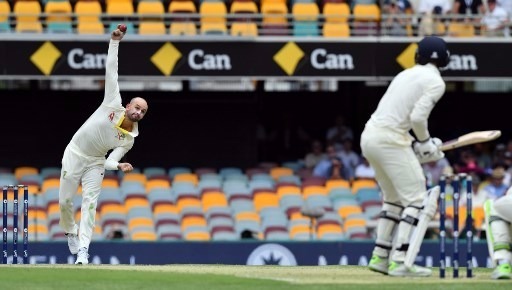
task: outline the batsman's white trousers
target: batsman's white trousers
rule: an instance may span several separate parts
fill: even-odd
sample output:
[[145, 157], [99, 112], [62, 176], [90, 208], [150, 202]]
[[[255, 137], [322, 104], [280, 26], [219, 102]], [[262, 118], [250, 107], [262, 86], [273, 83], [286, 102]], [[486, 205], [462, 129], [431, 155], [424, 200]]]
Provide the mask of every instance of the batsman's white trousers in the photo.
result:
[[422, 167], [415, 155], [411, 145], [412, 137], [408, 134], [403, 134], [387, 129], [374, 127], [371, 125], [367, 124], [361, 136], [361, 147], [363, 155], [374, 169], [376, 178], [382, 191], [384, 201], [396, 204], [400, 204], [405, 207], [412, 204], [421, 205], [426, 195], [426, 182]]
[[[60, 180], [60, 190], [59, 194], [60, 212], [60, 225], [64, 232], [71, 233], [79, 235], [80, 247], [89, 248], [95, 224], [96, 208], [98, 199], [100, 192], [105, 170], [100, 158], [90, 158], [80, 155], [73, 151], [68, 146], [65, 150], [62, 161], [62, 170]], [[82, 197], [80, 227], [78, 227], [75, 221], [73, 205], [73, 197], [76, 194], [80, 184], [82, 185]]]
[[494, 201], [494, 208], [496, 212], [500, 217], [509, 222], [512, 223], [512, 187], [508, 190], [506, 195], [499, 198]]

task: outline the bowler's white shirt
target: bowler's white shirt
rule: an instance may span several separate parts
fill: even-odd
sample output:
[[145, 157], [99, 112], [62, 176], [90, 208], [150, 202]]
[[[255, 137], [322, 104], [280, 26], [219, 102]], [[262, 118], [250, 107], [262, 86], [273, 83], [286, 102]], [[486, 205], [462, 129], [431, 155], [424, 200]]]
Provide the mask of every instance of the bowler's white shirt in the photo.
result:
[[380, 128], [385, 128], [403, 134], [407, 134], [412, 129], [418, 140], [427, 140], [430, 136], [428, 129], [428, 118], [435, 105], [444, 94], [446, 86], [437, 67], [431, 63], [424, 65], [416, 65], [399, 73], [391, 82], [386, 92], [380, 101], [376, 110], [368, 121], [368, 125]]
[[[134, 143], [134, 139], [138, 134], [138, 123], [134, 123], [133, 131], [129, 132], [121, 128], [120, 126], [125, 117], [125, 108], [123, 107], [118, 85], [118, 75], [117, 71], [118, 65], [118, 56], [119, 40], [110, 40], [109, 48], [106, 63], [105, 92], [104, 99], [100, 106], [86, 121], [75, 134], [68, 146], [75, 153], [90, 160], [94, 164], [99, 164], [104, 163], [107, 170], [116, 170], [120, 160], [132, 147]], [[113, 150], [105, 162], [105, 156], [111, 148]]]

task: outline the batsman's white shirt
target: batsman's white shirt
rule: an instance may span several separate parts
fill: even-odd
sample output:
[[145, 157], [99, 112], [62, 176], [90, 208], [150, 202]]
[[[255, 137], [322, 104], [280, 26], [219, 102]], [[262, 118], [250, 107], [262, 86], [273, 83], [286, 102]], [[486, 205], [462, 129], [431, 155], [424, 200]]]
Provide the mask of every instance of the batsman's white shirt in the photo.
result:
[[361, 137], [361, 143], [362, 153], [368, 160], [375, 171], [376, 177], [383, 192], [385, 201], [404, 204], [404, 206], [420, 201], [424, 198], [420, 193], [425, 192], [425, 179], [422, 168], [411, 147], [411, 143], [415, 139], [408, 133], [412, 129], [418, 140], [427, 140], [430, 136], [428, 129], [428, 120], [430, 113], [445, 91], [445, 84], [437, 67], [431, 64], [425, 65], [416, 65], [399, 73], [390, 84], [386, 92], [380, 101], [376, 110], [366, 124]]
[[[133, 147], [134, 139], [138, 134], [138, 124], [134, 123], [133, 131], [129, 132], [120, 127], [125, 117], [125, 108], [123, 107], [118, 85], [118, 56], [119, 40], [110, 40], [106, 64], [105, 93], [103, 101], [99, 107], [86, 121], [75, 134], [66, 148], [62, 161], [62, 168], [59, 197], [61, 214], [60, 225], [65, 232], [77, 234], [78, 228], [74, 219], [73, 198], [80, 184], [82, 185], [82, 202], [80, 228], [80, 247], [88, 247], [92, 236], [97, 202], [100, 192], [105, 169], [116, 170], [120, 159]], [[106, 155], [111, 149], [112, 151], [106, 160]]]

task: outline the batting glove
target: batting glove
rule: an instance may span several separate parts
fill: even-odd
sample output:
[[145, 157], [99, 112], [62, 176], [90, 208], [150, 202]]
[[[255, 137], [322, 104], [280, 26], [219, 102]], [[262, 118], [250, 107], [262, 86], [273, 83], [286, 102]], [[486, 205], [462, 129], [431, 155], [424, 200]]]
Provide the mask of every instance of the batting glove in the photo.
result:
[[430, 138], [425, 141], [421, 142], [417, 141], [413, 143], [413, 149], [420, 163], [426, 163], [439, 160], [445, 157], [444, 153], [440, 149], [441, 144], [442, 146], [442, 141], [438, 138]]

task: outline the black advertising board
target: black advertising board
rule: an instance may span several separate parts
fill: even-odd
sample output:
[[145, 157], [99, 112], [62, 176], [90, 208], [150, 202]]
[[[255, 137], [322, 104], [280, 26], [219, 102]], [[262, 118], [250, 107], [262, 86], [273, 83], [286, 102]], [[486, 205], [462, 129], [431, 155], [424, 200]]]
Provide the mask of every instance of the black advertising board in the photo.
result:
[[[123, 41], [120, 46], [119, 59], [119, 75], [127, 77], [150, 77], [164, 79], [195, 77], [202, 78], [224, 77], [284, 78], [336, 78], [342, 80], [366, 80], [389, 79], [405, 68], [414, 65], [415, 41], [303, 41], [287, 39], [283, 41], [260, 41], [256, 40], [236, 41], [183, 41], [179, 40], [159, 41]], [[105, 70], [104, 66], [108, 47], [108, 41], [73, 41], [59, 40], [25, 41], [8, 40], [0, 42], [0, 51], [4, 56], [0, 61], [0, 78], [35, 78], [85, 76], [103, 77]], [[457, 42], [449, 43], [451, 54], [451, 63], [443, 73], [446, 78], [466, 80], [482, 78], [512, 78], [512, 58], [504, 56], [511, 46], [509, 42]]]

